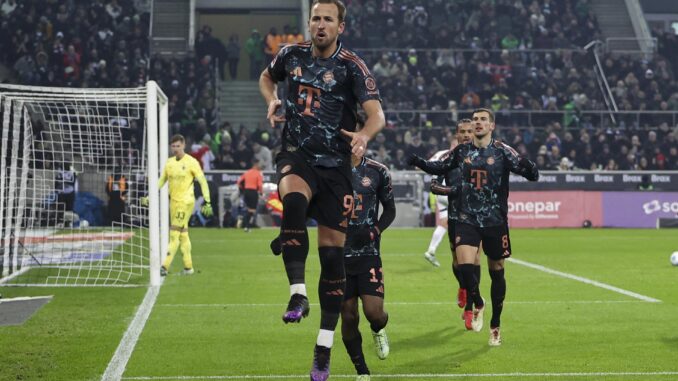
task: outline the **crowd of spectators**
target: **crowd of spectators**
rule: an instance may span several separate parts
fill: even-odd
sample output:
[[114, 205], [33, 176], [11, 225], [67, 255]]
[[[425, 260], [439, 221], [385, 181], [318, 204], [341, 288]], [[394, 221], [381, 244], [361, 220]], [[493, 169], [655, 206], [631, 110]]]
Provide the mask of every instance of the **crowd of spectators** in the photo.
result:
[[[387, 114], [387, 127], [370, 145], [370, 155], [394, 169], [405, 169], [405, 159], [410, 152], [425, 156], [450, 146], [450, 127], [476, 107], [487, 107], [497, 112], [498, 137], [535, 160], [541, 169], [678, 169], [678, 147], [675, 115], [660, 112], [643, 119], [632, 115], [618, 115], [615, 124], [603, 123], [606, 116], [591, 117], [582, 110], [605, 110], [593, 69], [592, 56], [579, 48], [600, 35], [589, 0], [460, 0], [452, 2], [437, 0], [348, 0], [348, 27], [341, 39], [363, 56], [378, 81]], [[247, 169], [256, 158], [265, 170], [273, 169], [272, 159], [280, 145], [280, 129], [271, 130], [263, 126], [255, 130], [219, 121], [216, 101], [215, 64], [220, 77], [236, 78], [241, 51], [250, 56], [250, 77], [257, 78], [262, 67], [274, 56], [281, 44], [303, 40], [297, 29], [286, 26], [280, 34], [273, 27], [263, 36], [256, 30], [241, 44], [239, 36], [233, 34], [226, 44], [214, 37], [208, 25], [198, 31], [195, 52], [180, 59], [149, 57], [148, 14], [136, 12], [132, 0], [95, 0], [89, 3], [48, 0], [5, 0], [0, 7], [0, 62], [14, 69], [20, 84], [83, 87], [137, 87], [149, 78], [157, 81], [169, 97], [171, 133], [181, 133], [187, 136], [189, 151], [202, 162], [204, 169]], [[603, 68], [620, 110], [678, 110], [678, 86], [674, 74], [678, 61], [665, 58], [678, 56], [678, 40], [674, 34], [655, 31], [659, 44], [659, 54], [649, 60], [636, 56], [604, 55]], [[539, 52], [533, 49], [560, 49]], [[528, 117], [527, 110], [538, 111]]]
[[[133, 0], [94, 0], [90, 2], [80, 2], [49, 0], [5, 0], [0, 6], [0, 63], [14, 70], [17, 82], [26, 85], [96, 88], [120, 88], [144, 86], [148, 79], [156, 80], [169, 99], [170, 121], [181, 127], [176, 130], [192, 136], [216, 131], [218, 123], [218, 108], [216, 104], [214, 63], [216, 59], [223, 58], [223, 44], [211, 34], [211, 28], [205, 26], [198, 32], [196, 52], [183, 58], [149, 57], [149, 13], [136, 11]], [[137, 121], [132, 121], [124, 132], [134, 145], [139, 146], [144, 134]]]
[[[348, 45], [359, 51], [378, 78], [384, 98], [386, 109], [463, 110], [481, 106], [499, 110], [519, 111], [529, 110], [562, 112], [606, 109], [595, 74], [592, 54], [582, 49], [587, 43], [600, 38], [600, 31], [589, 0], [555, 1], [549, 0], [435, 1], [351, 0], [347, 17], [348, 28], [342, 37]], [[604, 57], [604, 69], [620, 110], [678, 110], [678, 85], [673, 74], [675, 63], [668, 59], [677, 47], [675, 37], [666, 34], [660, 42], [660, 54], [650, 60], [643, 60], [635, 56], [608, 55]], [[420, 123], [421, 114], [404, 113], [398, 118], [405, 124]], [[422, 121], [437, 124], [444, 120], [434, 117]], [[516, 121], [524, 124], [525, 118], [515, 117]], [[453, 49], [432, 51], [428, 49]], [[547, 51], [541, 49], [561, 49]]]
[[86, 87], [136, 87], [144, 84], [147, 79], [149, 14], [136, 12], [132, 0], [94, 0], [90, 2], [69, 2], [50, 0], [5, 0], [0, 9], [0, 62], [15, 70], [20, 84], [51, 86]]
[[[540, 169], [552, 170], [678, 170], [678, 127], [671, 128], [667, 123], [663, 123], [656, 129], [617, 129], [596, 127], [591, 123], [585, 123], [579, 128], [564, 128], [560, 122], [548, 123], [544, 130], [531, 127], [511, 127], [499, 125], [495, 133], [496, 138], [514, 147], [519, 153], [535, 160]], [[280, 128], [273, 129], [263, 126], [253, 131], [244, 127], [236, 128], [226, 121], [212, 139], [208, 136], [201, 142], [191, 144], [196, 148], [210, 146], [211, 152], [201, 161], [212, 169], [249, 169], [254, 158], [260, 162], [263, 170], [273, 170], [272, 159], [280, 148]], [[412, 153], [425, 157], [430, 157], [439, 150], [448, 149], [454, 138], [454, 131], [449, 128], [427, 128], [411, 127], [407, 129], [385, 128], [369, 145], [367, 155], [394, 170], [413, 169], [406, 165], [407, 156]]]

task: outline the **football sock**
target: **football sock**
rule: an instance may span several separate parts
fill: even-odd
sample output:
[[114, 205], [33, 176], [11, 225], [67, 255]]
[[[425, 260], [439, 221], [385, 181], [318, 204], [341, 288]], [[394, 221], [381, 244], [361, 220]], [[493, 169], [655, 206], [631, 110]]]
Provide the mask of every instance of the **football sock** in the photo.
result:
[[248, 229], [250, 226], [252, 214], [248, 209], [245, 214], [245, 216], [243, 220], [243, 227], [244, 229]]
[[[343, 247], [319, 247], [319, 253], [321, 268], [318, 291], [321, 311], [321, 317], [320, 326], [321, 330], [333, 331], [336, 327], [339, 317], [343, 300], [346, 282], [343, 258]], [[329, 347], [328, 345], [317, 343], [321, 345]]]
[[168, 246], [168, 252], [166, 257], [162, 265], [166, 270], [169, 270], [174, 257], [177, 252], [179, 248], [180, 242], [180, 232], [175, 230], [170, 230], [170, 238]]
[[460, 264], [459, 268], [461, 272], [465, 287], [464, 287], [467, 291], [467, 303], [465, 309], [468, 310], [472, 310], [474, 303], [476, 307], [483, 307], [483, 302], [479, 292], [478, 282], [475, 276], [474, 271], [474, 264]]
[[306, 197], [302, 194], [297, 192], [293, 192], [286, 195], [283, 199], [283, 209], [285, 212], [282, 220], [280, 238], [282, 244], [283, 260], [288, 279], [290, 285], [295, 284], [305, 284], [305, 262], [309, 251], [308, 234], [306, 226], [306, 215], [308, 204]]
[[291, 284], [290, 287], [290, 295], [299, 294], [304, 296], [308, 296], [307, 295], [306, 285], [302, 283], [298, 284]]
[[446, 234], [447, 230], [443, 227], [438, 225], [435, 229], [432, 236], [428, 250], [429, 253], [435, 253], [439, 245], [443, 238]]
[[492, 311], [492, 316], [490, 324], [492, 328], [500, 326], [500, 319], [503, 308], [503, 304], [506, 292], [506, 283], [504, 275], [504, 269], [499, 270], [490, 270], [489, 272], [492, 280], [491, 287]]
[[192, 247], [188, 232], [182, 232], [180, 235], [180, 246], [182, 253], [183, 257], [184, 269], [193, 269], [191, 251]]
[[453, 263], [452, 268], [452, 270], [455, 277], [458, 283], [460, 289], [461, 288], [465, 288], [464, 284], [462, 280], [462, 275], [458, 264], [456, 267]]
[[361, 335], [359, 331], [357, 331], [357, 336], [349, 339], [342, 339], [345, 346], [350, 359], [354, 366], [358, 374], [370, 374], [367, 366], [365, 361], [364, 354], [362, 348], [362, 339]]
[[481, 278], [481, 269], [480, 265], [475, 265], [474, 263], [474, 274], [477, 280], [478, 285], [480, 284]]

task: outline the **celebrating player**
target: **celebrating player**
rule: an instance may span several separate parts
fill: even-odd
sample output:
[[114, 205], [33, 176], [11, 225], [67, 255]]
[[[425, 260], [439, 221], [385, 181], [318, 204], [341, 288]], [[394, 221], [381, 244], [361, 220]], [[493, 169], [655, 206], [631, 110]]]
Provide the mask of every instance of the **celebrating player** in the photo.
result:
[[455, 244], [460, 273], [467, 292], [467, 302], [464, 314], [465, 325], [468, 330], [480, 331], [483, 325], [484, 301], [479, 293], [478, 279], [475, 275], [473, 264], [478, 256], [481, 243], [488, 258], [488, 266], [491, 279], [492, 317], [489, 344], [493, 346], [501, 345], [500, 320], [506, 289], [504, 274], [504, 259], [511, 255], [511, 249], [507, 219], [509, 186], [509, 173], [513, 172], [531, 181], [538, 181], [539, 174], [535, 164], [527, 158], [521, 158], [515, 150], [507, 145], [496, 141], [491, 136], [496, 126], [493, 111], [486, 109], [478, 109], [473, 112], [474, 139], [472, 143], [461, 144], [455, 148], [449, 157], [442, 161], [431, 162], [414, 155], [408, 157], [408, 164], [416, 166], [431, 174], [442, 175], [455, 168], [460, 168], [462, 179], [458, 203], [459, 209], [459, 217], [455, 225]]
[[[370, 380], [369, 372], [362, 349], [362, 339], [359, 328], [358, 296], [362, 302], [363, 311], [370, 324], [377, 354], [380, 359], [385, 359], [389, 353], [389, 345], [385, 330], [389, 315], [384, 310], [384, 285], [380, 252], [380, 238], [382, 233], [395, 220], [396, 210], [389, 171], [385, 166], [373, 160], [353, 156], [352, 181], [355, 201], [348, 228], [346, 244], [344, 250], [346, 274], [346, 289], [341, 311], [342, 321], [342, 338], [350, 358], [358, 374], [357, 381]], [[384, 209], [378, 220], [380, 202]]]
[[[438, 206], [446, 205], [446, 209], [439, 213], [438, 220], [438, 226], [442, 226], [448, 231], [448, 237], [453, 259], [452, 266], [453, 273], [458, 282], [459, 286], [457, 294], [457, 303], [460, 308], [464, 308], [466, 304], [466, 290], [462, 281], [455, 250], [455, 224], [458, 218], [458, 210], [457, 201], [461, 184], [461, 175], [459, 167], [448, 172], [443, 176], [439, 176], [431, 181], [431, 192], [437, 195]], [[463, 144], [471, 142], [473, 138], [473, 132], [472, 121], [469, 119], [462, 119], [457, 123], [456, 140], [459, 144]], [[476, 260], [474, 264], [474, 273], [480, 283], [480, 273], [479, 256], [476, 256]], [[445, 160], [450, 154], [457, 144], [453, 144], [450, 150], [442, 151], [437, 160]], [[441, 239], [442, 238], [438, 238], [438, 243]], [[436, 232], [433, 233], [435, 238]]]
[[[171, 139], [170, 146], [173, 157], [168, 160], [159, 179], [159, 188], [163, 187], [165, 182], [169, 182], [170, 211], [170, 237], [167, 256], [161, 267], [161, 276], [166, 276], [176, 253], [179, 247], [182, 251], [184, 267], [183, 274], [189, 275], [194, 273], [191, 252], [191, 243], [188, 233], [188, 222], [194, 209], [195, 199], [193, 183], [196, 179], [199, 183], [205, 203], [202, 207], [202, 213], [207, 217], [212, 216], [209, 188], [205, 177], [198, 161], [191, 156], [185, 153], [185, 138], [181, 135], [174, 135]], [[148, 200], [144, 197], [141, 204], [147, 204]]]
[[[318, 292], [321, 310], [320, 329], [314, 350], [314, 358], [311, 374], [311, 380], [326, 380], [329, 376], [330, 351], [341, 308], [346, 283], [343, 259], [345, 233], [354, 204], [351, 180], [351, 152], [361, 158], [364, 154], [368, 141], [382, 129], [385, 123], [378, 89], [375, 81], [364, 62], [354, 53], [346, 49], [337, 38], [344, 30], [345, 5], [339, 0], [314, 0], [308, 23], [312, 41], [285, 46], [260, 76], [260, 90], [268, 106], [268, 117], [273, 127], [276, 122], [285, 122], [282, 138], [282, 151], [276, 158], [278, 185], [284, 211], [280, 235], [285, 268], [290, 286], [291, 297], [283, 317], [284, 322], [299, 322], [309, 311], [305, 282], [305, 263], [308, 252], [308, 236], [305, 222], [308, 214], [318, 221], [318, 244], [321, 268]], [[357, 104], [360, 103], [367, 116], [364, 128], [359, 132], [355, 132]], [[276, 83], [287, 80], [287, 100], [277, 100]], [[284, 110], [284, 116], [276, 114], [279, 109]]]

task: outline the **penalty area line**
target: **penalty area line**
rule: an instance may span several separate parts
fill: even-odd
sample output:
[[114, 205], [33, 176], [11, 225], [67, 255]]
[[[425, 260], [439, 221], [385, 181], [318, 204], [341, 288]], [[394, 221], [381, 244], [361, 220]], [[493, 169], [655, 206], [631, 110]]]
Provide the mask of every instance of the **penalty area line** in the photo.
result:
[[565, 278], [578, 281], [587, 284], [621, 294], [650, 303], [661, 303], [661, 300], [643, 295], [607, 284], [583, 277], [555, 270], [544, 266], [513, 258], [509, 258], [507, 261], [520, 265], [554, 275]]

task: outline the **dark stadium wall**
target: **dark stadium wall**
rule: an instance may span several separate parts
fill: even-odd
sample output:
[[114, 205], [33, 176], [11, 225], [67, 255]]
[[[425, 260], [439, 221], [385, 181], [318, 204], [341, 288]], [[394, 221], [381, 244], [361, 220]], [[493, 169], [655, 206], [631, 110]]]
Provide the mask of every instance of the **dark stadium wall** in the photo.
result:
[[300, 14], [296, 11], [292, 12], [288, 11], [276, 12], [277, 13], [251, 12], [244, 11], [241, 13], [223, 13], [212, 10], [207, 11], [203, 10], [198, 10], [196, 16], [196, 30], [200, 30], [203, 25], [209, 25], [212, 29], [212, 35], [220, 40], [227, 46], [230, 36], [234, 34], [238, 35], [241, 48], [240, 60], [238, 66], [238, 80], [244, 80], [248, 79], [250, 61], [248, 56], [244, 49], [245, 43], [250, 36], [253, 29], [257, 29], [263, 39], [272, 27], [275, 27], [280, 34], [286, 24], [295, 27], [299, 27], [300, 23]]

